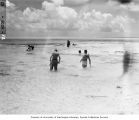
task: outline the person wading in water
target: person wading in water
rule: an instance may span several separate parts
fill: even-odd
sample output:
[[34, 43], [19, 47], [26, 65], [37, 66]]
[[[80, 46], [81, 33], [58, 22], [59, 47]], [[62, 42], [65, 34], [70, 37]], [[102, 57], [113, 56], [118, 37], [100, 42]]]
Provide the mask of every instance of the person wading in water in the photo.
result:
[[91, 60], [89, 54], [87, 54], [87, 50], [84, 50], [84, 54], [81, 60], [79, 61], [82, 62], [82, 67], [85, 68], [87, 67], [87, 60], [89, 60], [90, 68], [91, 66]]
[[55, 49], [50, 58], [50, 70], [52, 71], [54, 67], [54, 70], [57, 71], [58, 64], [60, 63], [60, 59], [61, 59], [57, 49]]
[[70, 47], [70, 42], [71, 41], [67, 40], [67, 47]]

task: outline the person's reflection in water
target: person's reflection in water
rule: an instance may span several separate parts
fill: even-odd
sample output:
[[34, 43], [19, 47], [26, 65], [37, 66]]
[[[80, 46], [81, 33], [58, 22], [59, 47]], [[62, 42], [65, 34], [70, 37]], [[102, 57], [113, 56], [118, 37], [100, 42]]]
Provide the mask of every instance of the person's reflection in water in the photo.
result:
[[123, 57], [123, 72], [121, 76], [119, 78], [120, 81], [122, 80], [122, 82], [123, 83], [119, 82], [119, 85], [117, 85], [118, 90], [119, 89], [124, 88], [124, 91], [128, 85], [129, 81], [129, 74], [128, 74], [130, 70], [132, 63], [132, 57], [130, 56], [132, 56], [130, 52], [126, 50], [125, 51]]

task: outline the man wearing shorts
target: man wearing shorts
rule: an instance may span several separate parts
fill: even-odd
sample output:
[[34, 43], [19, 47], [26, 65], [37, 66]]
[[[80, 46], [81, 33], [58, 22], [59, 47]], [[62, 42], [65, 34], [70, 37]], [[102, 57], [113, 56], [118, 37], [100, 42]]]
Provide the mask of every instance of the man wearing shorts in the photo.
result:
[[60, 62], [60, 56], [57, 49], [55, 49], [50, 58], [50, 70], [53, 70], [53, 67], [55, 71], [57, 71], [57, 67]]

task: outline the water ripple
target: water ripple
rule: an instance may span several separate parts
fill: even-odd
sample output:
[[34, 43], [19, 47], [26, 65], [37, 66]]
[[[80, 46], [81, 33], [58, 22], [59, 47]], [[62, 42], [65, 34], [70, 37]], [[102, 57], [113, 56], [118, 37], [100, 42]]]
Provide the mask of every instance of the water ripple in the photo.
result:
[[9, 76], [11, 74], [7, 73], [0, 72], [0, 76]]

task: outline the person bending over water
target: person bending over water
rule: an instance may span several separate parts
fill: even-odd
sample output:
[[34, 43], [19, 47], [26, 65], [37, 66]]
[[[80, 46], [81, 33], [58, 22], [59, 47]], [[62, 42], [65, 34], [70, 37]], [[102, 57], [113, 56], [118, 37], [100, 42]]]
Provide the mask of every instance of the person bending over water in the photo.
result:
[[91, 60], [89, 54], [87, 54], [87, 50], [84, 50], [84, 54], [81, 60], [79, 61], [82, 62], [82, 67], [85, 68], [87, 67], [87, 60], [89, 60], [90, 68], [91, 66]]
[[34, 50], [34, 46], [32, 45], [28, 45], [28, 47], [27, 51], [31, 51]]
[[57, 67], [60, 62], [60, 58], [61, 59], [57, 49], [55, 49], [50, 58], [50, 70], [52, 71], [54, 67], [54, 70], [57, 71]]

